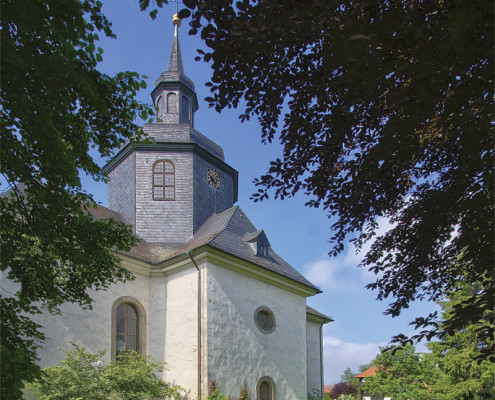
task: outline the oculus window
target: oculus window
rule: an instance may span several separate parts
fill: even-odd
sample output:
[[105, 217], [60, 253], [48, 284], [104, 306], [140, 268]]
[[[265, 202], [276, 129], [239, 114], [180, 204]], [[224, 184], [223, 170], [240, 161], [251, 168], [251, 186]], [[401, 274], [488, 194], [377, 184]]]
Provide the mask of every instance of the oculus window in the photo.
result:
[[153, 166], [153, 174], [152, 178], [153, 186], [152, 188], [153, 192], [153, 200], [175, 200], [175, 169], [174, 165], [171, 161], [165, 160], [158, 160]]
[[273, 312], [267, 307], [261, 306], [256, 309], [254, 317], [255, 323], [257, 327], [262, 333], [267, 334], [272, 333], [275, 329], [276, 326], [275, 319]]

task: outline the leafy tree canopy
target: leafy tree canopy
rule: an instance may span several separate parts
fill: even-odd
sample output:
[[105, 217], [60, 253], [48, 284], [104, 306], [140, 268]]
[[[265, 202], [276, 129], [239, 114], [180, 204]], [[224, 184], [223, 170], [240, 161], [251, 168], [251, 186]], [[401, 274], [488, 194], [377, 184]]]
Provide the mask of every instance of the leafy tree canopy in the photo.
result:
[[[460, 278], [481, 288], [456, 306], [442, 327], [444, 332], [454, 332], [472, 324], [483, 324], [485, 337], [493, 336], [494, 316], [491, 312], [488, 328], [482, 322], [487, 310], [494, 310], [495, 287], [494, 268], [494, 222], [493, 48], [493, 1], [480, 0], [442, 1], [411, 0], [369, 1], [287, 0], [241, 1], [215, 0], [183, 0], [187, 7], [179, 12], [182, 17], [191, 16], [191, 34], [199, 33], [209, 49], [197, 57], [212, 64], [210, 105], [217, 110], [242, 106], [241, 121], [256, 116], [261, 124], [263, 142], [279, 140], [283, 146], [283, 157], [273, 160], [266, 174], [255, 180], [260, 189], [253, 197], [256, 202], [270, 195], [282, 199], [301, 191], [309, 196], [308, 206], [325, 208], [333, 222], [332, 255], [339, 254], [348, 238], [360, 249], [370, 238], [374, 241], [362, 264], [377, 274], [377, 279], [367, 287], [376, 290], [378, 299], [392, 299], [385, 313], [395, 317], [414, 300], [437, 300], [452, 289]], [[436, 313], [414, 321], [417, 328], [430, 326], [434, 329], [419, 332], [412, 339], [431, 338], [440, 332]], [[394, 226], [387, 233], [376, 237], [379, 217], [387, 218]], [[482, 357], [493, 357], [494, 347], [482, 352]], [[396, 341], [407, 343], [409, 338], [398, 334]]]
[[180, 400], [186, 399], [182, 394], [183, 390], [179, 387], [170, 385], [163, 381], [159, 375], [163, 369], [163, 364], [152, 362], [149, 357], [145, 357], [135, 352], [125, 353], [120, 356], [118, 360], [112, 360], [110, 364], [103, 364], [101, 360], [104, 352], [93, 354], [75, 345], [75, 349], [67, 353], [66, 357], [62, 362], [62, 366], [50, 367], [43, 369], [41, 377], [28, 385], [28, 388], [34, 390], [41, 400], [69, 400], [73, 399], [98, 400], [163, 400], [167, 399]]
[[[456, 332], [452, 335], [446, 335], [440, 340], [427, 344], [432, 353], [428, 355], [438, 367], [442, 373], [432, 388], [435, 392], [445, 394], [445, 400], [486, 400], [495, 398], [495, 363], [485, 359], [479, 362], [474, 362], [485, 348], [492, 348], [494, 337], [486, 338], [482, 335], [479, 326], [470, 326], [463, 330]], [[441, 303], [445, 315], [444, 319], [448, 319], [450, 314], [457, 305], [477, 291], [480, 287], [473, 287], [460, 281], [458, 290], [448, 300]]]
[[131, 278], [131, 274], [119, 266], [118, 260], [108, 249], [127, 250], [136, 242], [129, 228], [110, 219], [95, 219], [91, 213], [95, 205], [92, 196], [82, 191], [80, 174], [86, 174], [97, 180], [105, 179], [103, 171], [91, 154], [107, 157], [128, 139], [140, 136], [140, 128], [133, 122], [137, 117], [148, 119], [154, 111], [135, 100], [136, 91], [146, 86], [143, 78], [134, 72], [122, 72], [110, 77], [98, 71], [97, 66], [102, 59], [103, 50], [96, 45], [100, 35], [114, 37], [110, 23], [101, 12], [101, 2], [97, 0], [62, 0], [58, 1], [38, 0], [3, 0], [2, 4], [1, 37], [2, 56], [1, 69], [1, 175], [11, 190], [0, 198], [1, 271], [5, 280], [16, 284], [9, 290], [2, 290], [0, 301], [1, 320], [2, 398], [18, 398], [23, 379], [30, 379], [36, 372], [36, 345], [44, 338], [38, 326], [28, 317], [44, 308], [54, 313], [62, 302], [75, 302], [87, 308], [91, 305], [88, 288], [101, 289], [116, 281]]
[[383, 352], [375, 358], [374, 365], [378, 368], [375, 376], [368, 377], [364, 380], [363, 387], [364, 391], [376, 396], [381, 396], [390, 397], [397, 400], [407, 400], [411, 399], [420, 400], [440, 400], [444, 397], [437, 397], [432, 391], [430, 385], [437, 380], [440, 372], [431, 359], [425, 357], [421, 354], [415, 352], [415, 349], [411, 344], [404, 347]]
[[[341, 381], [349, 384], [353, 386], [357, 390], [359, 387], [359, 379], [354, 377], [357, 375], [350, 367], [347, 367], [341, 376]], [[367, 369], [369, 368], [365, 368], [365, 370]]]

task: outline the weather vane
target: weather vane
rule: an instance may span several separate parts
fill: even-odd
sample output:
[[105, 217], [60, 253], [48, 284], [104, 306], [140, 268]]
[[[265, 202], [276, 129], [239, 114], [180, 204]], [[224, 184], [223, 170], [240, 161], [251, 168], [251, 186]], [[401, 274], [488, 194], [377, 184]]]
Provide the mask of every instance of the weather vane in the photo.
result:
[[184, 4], [180, 1], [178, 0], [171, 0], [171, 2], [175, 2], [176, 4], [176, 14], [178, 14], [178, 4], [180, 3]]

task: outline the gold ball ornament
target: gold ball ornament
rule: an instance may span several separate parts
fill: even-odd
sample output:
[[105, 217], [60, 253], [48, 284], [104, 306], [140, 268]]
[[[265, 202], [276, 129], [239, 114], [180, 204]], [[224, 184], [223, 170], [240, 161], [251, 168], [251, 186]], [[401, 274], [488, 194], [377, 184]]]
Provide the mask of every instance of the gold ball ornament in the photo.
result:
[[179, 27], [180, 27], [181, 23], [181, 19], [179, 18], [178, 14], [174, 14], [173, 17], [173, 25]]

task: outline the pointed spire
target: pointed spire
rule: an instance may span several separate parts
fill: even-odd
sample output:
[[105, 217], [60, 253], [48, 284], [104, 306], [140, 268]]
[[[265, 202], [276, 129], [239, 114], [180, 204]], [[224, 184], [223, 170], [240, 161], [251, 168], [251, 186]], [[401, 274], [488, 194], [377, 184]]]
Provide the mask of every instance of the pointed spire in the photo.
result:
[[151, 94], [155, 107], [158, 107], [157, 117], [162, 123], [179, 124], [184, 123], [194, 127], [194, 114], [198, 107], [198, 103], [193, 81], [185, 76], [178, 35], [178, 31], [181, 21], [176, 13], [173, 18], [173, 23], [175, 27], [175, 31], [169, 60], [167, 70], [162, 73], [155, 82], [155, 87]]
[[168, 64], [167, 72], [178, 72], [184, 74], [183, 64], [181, 54], [179, 42], [178, 32], [178, 28], [180, 25], [181, 20], [178, 17], [176, 13], [173, 18], [173, 22], [175, 29], [172, 47]]

